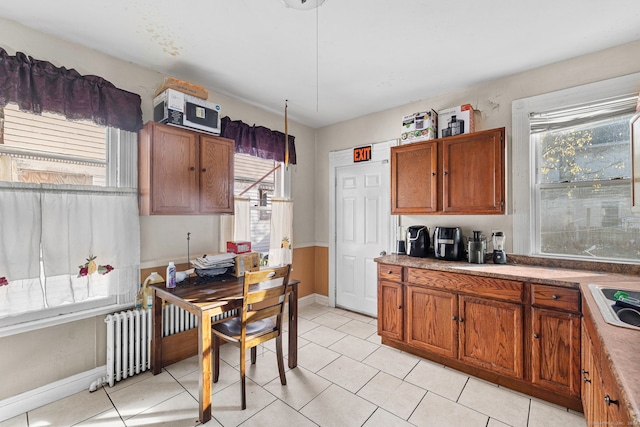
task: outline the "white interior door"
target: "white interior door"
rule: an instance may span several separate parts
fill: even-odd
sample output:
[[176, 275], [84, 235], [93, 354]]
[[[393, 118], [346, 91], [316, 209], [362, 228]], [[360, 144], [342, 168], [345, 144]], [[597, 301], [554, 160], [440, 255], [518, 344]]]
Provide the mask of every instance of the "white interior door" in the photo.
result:
[[335, 274], [336, 306], [345, 308], [373, 316], [377, 316], [377, 265], [373, 260], [389, 248], [390, 222], [389, 165], [388, 161], [358, 163], [335, 168], [336, 185], [335, 194], [335, 230], [336, 234], [335, 251]]

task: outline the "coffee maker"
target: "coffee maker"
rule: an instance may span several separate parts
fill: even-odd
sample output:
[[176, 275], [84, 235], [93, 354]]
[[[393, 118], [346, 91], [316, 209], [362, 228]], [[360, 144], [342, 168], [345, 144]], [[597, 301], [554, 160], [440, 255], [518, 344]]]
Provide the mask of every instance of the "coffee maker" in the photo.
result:
[[504, 245], [506, 237], [502, 231], [497, 231], [492, 234], [493, 256], [493, 264], [506, 264], [507, 259], [506, 254], [504, 250]]

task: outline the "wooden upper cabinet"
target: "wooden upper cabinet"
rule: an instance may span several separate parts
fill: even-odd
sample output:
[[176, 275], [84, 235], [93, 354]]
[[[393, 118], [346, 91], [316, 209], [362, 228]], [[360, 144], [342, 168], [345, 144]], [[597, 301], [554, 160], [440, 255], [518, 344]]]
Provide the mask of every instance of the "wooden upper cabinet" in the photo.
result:
[[234, 166], [233, 162], [234, 154], [234, 142], [230, 140], [206, 135], [200, 137], [200, 189], [199, 193], [200, 213], [226, 213], [230, 214], [234, 212], [234, 192], [234, 183], [233, 179], [234, 173]]
[[504, 214], [505, 173], [504, 148], [504, 128], [500, 128], [442, 139], [443, 213]]
[[392, 200], [391, 207], [392, 214], [434, 213], [438, 210], [437, 172], [438, 144], [434, 140], [397, 147], [392, 147], [391, 152], [391, 196]]
[[399, 146], [391, 148], [391, 214], [430, 214], [434, 213], [459, 214], [503, 214], [505, 210], [505, 128], [495, 129]]
[[233, 163], [234, 141], [185, 129], [149, 121], [139, 133], [139, 198], [141, 215], [233, 214]]

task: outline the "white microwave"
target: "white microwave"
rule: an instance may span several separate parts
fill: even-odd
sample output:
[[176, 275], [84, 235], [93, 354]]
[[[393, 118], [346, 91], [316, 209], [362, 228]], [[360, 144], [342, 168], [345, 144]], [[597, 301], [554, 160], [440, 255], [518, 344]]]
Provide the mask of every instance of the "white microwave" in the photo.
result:
[[187, 128], [195, 129], [214, 134], [219, 135], [221, 130], [221, 106], [196, 97], [171, 89], [167, 89], [154, 98], [154, 121]]

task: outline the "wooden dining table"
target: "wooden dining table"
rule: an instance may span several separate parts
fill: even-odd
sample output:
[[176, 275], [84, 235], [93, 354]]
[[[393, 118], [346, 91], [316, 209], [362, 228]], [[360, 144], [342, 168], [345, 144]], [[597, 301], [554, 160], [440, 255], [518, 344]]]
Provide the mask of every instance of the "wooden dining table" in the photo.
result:
[[[154, 375], [161, 373], [163, 367], [197, 354], [199, 363], [199, 421], [204, 424], [212, 418], [211, 397], [212, 380], [211, 357], [211, 327], [213, 322], [226, 315], [234, 315], [233, 311], [242, 308], [243, 288], [243, 277], [226, 276], [202, 284], [186, 282], [172, 289], [167, 288], [162, 284], [151, 285], [153, 292], [153, 303], [151, 355], [151, 367]], [[162, 336], [163, 312], [163, 301], [179, 307], [196, 316], [198, 324], [197, 328], [164, 337]], [[288, 339], [288, 367], [294, 369], [297, 365], [297, 342], [298, 280], [288, 280], [288, 320], [289, 324]], [[259, 284], [263, 287], [268, 285]]]

